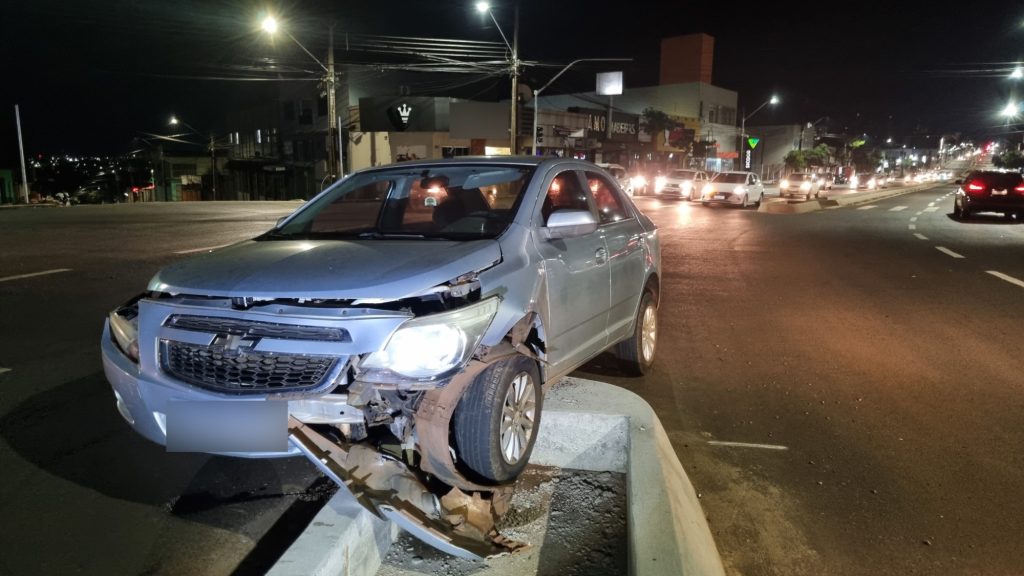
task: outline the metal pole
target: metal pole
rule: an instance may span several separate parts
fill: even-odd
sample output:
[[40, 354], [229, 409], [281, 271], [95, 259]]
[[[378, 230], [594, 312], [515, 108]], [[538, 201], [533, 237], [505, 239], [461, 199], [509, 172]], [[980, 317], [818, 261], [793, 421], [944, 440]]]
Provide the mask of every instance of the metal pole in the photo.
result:
[[19, 155], [22, 179], [23, 191], [23, 200], [25, 204], [29, 204], [29, 190], [26, 172], [24, 148], [23, 147], [22, 131], [20, 119], [20, 112], [19, 105], [15, 104], [17, 130], [19, 147]]
[[328, 115], [328, 133], [329, 147], [327, 167], [328, 171], [328, 175], [333, 183], [335, 177], [339, 172], [336, 163], [339, 153], [336, 135], [338, 123], [337, 118], [335, 88], [335, 73], [334, 56], [333, 35], [334, 25], [330, 25], [328, 61], [326, 75], [328, 107], [327, 113]]
[[512, 53], [512, 82], [511, 89], [512, 93], [510, 135], [510, 151], [511, 155], [518, 155], [518, 116], [517, 112], [518, 106], [518, 84], [519, 70], [518, 47], [519, 17], [519, 3], [517, 2], [514, 9], [514, 23]]
[[217, 197], [216, 185], [217, 171], [215, 148], [215, 141], [214, 136], [211, 132], [210, 139], [211, 169], [212, 196], [212, 200], [216, 201]]
[[343, 134], [341, 128], [341, 119], [339, 115], [337, 118], [338, 132], [337, 136], [338, 152], [338, 179], [344, 178], [344, 161], [345, 143], [343, 140]]

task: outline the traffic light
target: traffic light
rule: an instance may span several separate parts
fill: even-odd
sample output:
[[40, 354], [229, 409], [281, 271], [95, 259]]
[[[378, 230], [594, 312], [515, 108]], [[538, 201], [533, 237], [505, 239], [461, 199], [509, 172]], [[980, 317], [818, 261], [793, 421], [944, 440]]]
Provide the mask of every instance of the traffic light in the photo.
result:
[[537, 126], [536, 131], [535, 137], [535, 141], [538, 143], [542, 143], [543, 142], [544, 132], [544, 126]]

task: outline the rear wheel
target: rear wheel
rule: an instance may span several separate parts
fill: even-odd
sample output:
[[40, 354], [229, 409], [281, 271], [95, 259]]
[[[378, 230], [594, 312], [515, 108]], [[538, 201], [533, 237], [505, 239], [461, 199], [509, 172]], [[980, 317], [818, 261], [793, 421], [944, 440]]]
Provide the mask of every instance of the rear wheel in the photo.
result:
[[761, 204], [763, 200], [763, 194], [764, 193], [760, 194], [757, 200], [754, 204], [755, 207], [760, 207]]
[[542, 407], [542, 393], [539, 371], [536, 362], [524, 356], [518, 355], [496, 362], [480, 373], [467, 389], [457, 407], [453, 419], [453, 434], [458, 458], [466, 467], [486, 481], [492, 483], [504, 483], [515, 479], [525, 467], [534, 446]]
[[630, 375], [640, 376], [648, 372], [653, 363], [656, 350], [658, 335], [657, 302], [651, 290], [645, 290], [638, 311], [633, 335], [616, 345], [615, 354], [620, 361], [622, 369]]

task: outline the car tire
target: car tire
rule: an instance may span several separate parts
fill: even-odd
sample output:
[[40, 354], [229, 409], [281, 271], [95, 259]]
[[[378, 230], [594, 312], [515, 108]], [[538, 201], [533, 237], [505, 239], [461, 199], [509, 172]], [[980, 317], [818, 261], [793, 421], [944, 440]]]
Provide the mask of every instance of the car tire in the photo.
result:
[[759, 195], [758, 199], [754, 204], [755, 207], [759, 208], [761, 205], [763, 201], [763, 193]]
[[647, 288], [642, 296], [635, 321], [633, 334], [628, 338], [618, 343], [614, 351], [623, 371], [632, 376], [642, 376], [648, 372], [653, 363], [656, 351], [658, 328], [657, 312], [658, 308], [657, 300], [652, 291]]
[[466, 390], [456, 409], [452, 422], [456, 453], [459, 461], [484, 482], [496, 484], [507, 483], [518, 477], [527, 464], [539, 429], [543, 398], [539, 369], [536, 362], [521, 354], [495, 362], [478, 375]]

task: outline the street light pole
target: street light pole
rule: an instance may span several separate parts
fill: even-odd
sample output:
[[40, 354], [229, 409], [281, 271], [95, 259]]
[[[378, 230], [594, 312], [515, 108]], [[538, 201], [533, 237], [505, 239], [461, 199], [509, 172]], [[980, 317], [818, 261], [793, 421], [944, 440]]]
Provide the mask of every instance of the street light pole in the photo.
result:
[[767, 105], [770, 104], [774, 105], [779, 103], [780, 99], [776, 95], [772, 95], [769, 99], [762, 103], [749, 114], [744, 114], [744, 109], [741, 108], [741, 124], [739, 148], [738, 151], [742, 157], [743, 149], [743, 144], [746, 138], [745, 125], [746, 120], [750, 118]]
[[516, 155], [518, 151], [518, 82], [520, 63], [518, 55], [519, 9], [519, 2], [514, 3], [514, 17], [513, 40], [511, 45], [487, 2], [477, 2], [476, 7], [479, 12], [486, 12], [494, 23], [511, 54], [511, 105], [509, 138], [510, 136], [510, 155]]
[[581, 62], [598, 61], [608, 62], [609, 61], [632, 61], [632, 58], [587, 58], [583, 59], [578, 59], [573, 61], [568, 64], [553, 77], [542, 87], [533, 91], [533, 106], [534, 110], [532, 132], [533, 136], [532, 155], [537, 156], [537, 146], [536, 137], [538, 125], [538, 98], [541, 92], [547, 88], [574, 65]]

